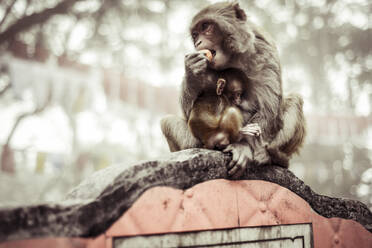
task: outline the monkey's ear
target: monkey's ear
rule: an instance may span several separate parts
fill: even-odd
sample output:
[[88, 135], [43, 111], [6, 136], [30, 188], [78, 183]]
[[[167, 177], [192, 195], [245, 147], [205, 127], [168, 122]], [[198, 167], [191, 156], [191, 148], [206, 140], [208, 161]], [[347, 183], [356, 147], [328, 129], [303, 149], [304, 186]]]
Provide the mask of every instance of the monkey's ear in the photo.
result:
[[237, 18], [242, 21], [246, 21], [247, 19], [246, 13], [245, 13], [243, 9], [240, 8], [242, 7], [240, 7], [238, 2], [236, 2], [235, 4], [234, 2], [233, 8], [234, 6], [235, 13]]

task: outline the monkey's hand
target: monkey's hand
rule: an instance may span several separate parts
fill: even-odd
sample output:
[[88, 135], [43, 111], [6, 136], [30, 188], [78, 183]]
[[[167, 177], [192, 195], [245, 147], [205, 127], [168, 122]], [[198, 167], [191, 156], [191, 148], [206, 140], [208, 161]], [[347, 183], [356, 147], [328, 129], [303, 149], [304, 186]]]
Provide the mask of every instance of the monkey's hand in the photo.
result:
[[261, 127], [257, 124], [259, 123], [252, 123], [248, 124], [240, 129], [240, 133], [244, 135], [255, 136], [260, 136], [262, 132], [261, 129]]
[[205, 72], [206, 72], [208, 65], [208, 59], [205, 54], [199, 52], [196, 52], [188, 54], [185, 57], [185, 68], [186, 76], [189, 77], [193, 78], [197, 78]]
[[253, 157], [252, 151], [249, 145], [246, 143], [240, 142], [242, 143], [237, 143], [231, 144], [226, 148], [222, 151], [225, 152], [230, 152], [232, 155], [232, 159], [228, 165], [227, 166], [228, 171], [228, 175], [235, 179], [237, 179], [241, 177], [244, 173], [246, 169], [248, 163], [252, 161]]

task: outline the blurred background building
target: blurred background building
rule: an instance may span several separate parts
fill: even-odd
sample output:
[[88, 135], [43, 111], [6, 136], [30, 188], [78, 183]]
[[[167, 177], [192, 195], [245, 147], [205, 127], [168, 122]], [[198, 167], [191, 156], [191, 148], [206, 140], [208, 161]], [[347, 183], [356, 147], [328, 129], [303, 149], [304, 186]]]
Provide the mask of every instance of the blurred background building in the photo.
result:
[[[86, 176], [99, 169], [115, 163], [130, 166], [140, 160], [155, 159], [169, 150], [160, 130], [159, 121], [165, 114], [180, 114], [178, 96], [184, 70], [183, 58], [186, 53], [194, 51], [188, 32], [188, 25], [192, 17], [199, 9], [215, 1], [149, 0], [42, 0], [38, 1], [20, 0], [5, 0], [0, 2], [0, 193], [0, 205], [59, 199]], [[277, 42], [283, 69], [284, 93], [297, 92], [304, 96], [308, 133], [302, 153], [293, 159], [290, 169], [319, 193], [361, 200], [372, 209], [372, 4], [367, 0], [296, 0], [239, 1], [251, 20], [269, 31]]]

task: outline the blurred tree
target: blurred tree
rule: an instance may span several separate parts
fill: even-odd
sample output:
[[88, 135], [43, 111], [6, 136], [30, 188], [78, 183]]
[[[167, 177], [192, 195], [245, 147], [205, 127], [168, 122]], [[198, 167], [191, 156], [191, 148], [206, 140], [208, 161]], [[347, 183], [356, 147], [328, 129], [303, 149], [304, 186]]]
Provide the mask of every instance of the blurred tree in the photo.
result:
[[10, 1], [3, 1], [3, 6], [6, 10], [0, 22], [1, 31], [0, 36], [0, 44], [11, 41], [15, 36], [21, 32], [26, 31], [32, 27], [36, 25], [46, 23], [52, 16], [59, 14], [64, 14], [68, 13], [70, 9], [75, 3], [79, 2], [79, 0], [63, 0], [58, 3], [53, 7], [48, 8], [44, 8], [40, 11], [35, 11], [31, 14], [27, 14], [29, 9], [33, 9], [39, 5], [40, 7], [40, 3], [32, 5], [32, 1], [19, 1], [23, 8], [23, 14], [20, 15], [19, 11], [16, 10], [15, 5], [18, 0], [12, 0]]
[[[288, 79], [288, 88], [298, 88], [297, 84], [311, 85], [311, 105], [320, 112], [327, 114], [346, 110], [350, 113], [355, 113], [356, 101], [365, 84], [372, 84], [372, 71], [371, 60], [372, 48], [371, 44], [372, 38], [372, 27], [369, 21], [372, 4], [367, 1], [358, 1], [358, 3], [343, 0], [339, 1], [313, 1], [277, 0], [270, 2], [270, 6], [266, 0], [262, 2], [254, 1], [260, 10], [256, 12], [264, 16], [264, 24], [276, 38], [282, 51], [282, 61], [285, 69], [302, 67], [306, 74], [302, 74], [302, 78]], [[336, 72], [339, 77], [332, 77], [332, 72]]]
[[0, 65], [0, 86], [1, 84], [0, 93], [0, 98], [4, 94], [11, 88], [11, 84], [9, 74], [9, 69], [7, 65]]
[[49, 87], [49, 92], [47, 98], [47, 100], [40, 106], [36, 106], [33, 111], [23, 113], [17, 117], [16, 118], [14, 125], [13, 125], [11, 130], [4, 145], [1, 155], [1, 170], [5, 172], [12, 173], [14, 173], [15, 169], [14, 158], [13, 151], [10, 145], [11, 140], [17, 128], [24, 119], [30, 116], [38, 114], [42, 112], [49, 106], [51, 101], [52, 93], [51, 89]]
[[[84, 70], [81, 63], [105, 67], [115, 68], [117, 74], [133, 79], [124, 90], [128, 91], [142, 87], [136, 82], [145, 81], [156, 85], [165, 82], [175, 85], [180, 84], [183, 71], [183, 54], [194, 48], [188, 36], [188, 21], [196, 11], [213, 1], [151, 0], [103, 0], [42, 0], [38, 1], [24, 0], [2, 0], [0, 4], [0, 54], [10, 48], [17, 56], [43, 62], [54, 59], [61, 65], [70, 66]], [[336, 116], [345, 115], [351, 117], [347, 128], [354, 130], [356, 123], [351, 121], [358, 113], [361, 96], [370, 93], [370, 106], [363, 114], [370, 114], [372, 105], [372, 51], [371, 18], [372, 4], [366, 0], [351, 1], [347, 0], [334, 1], [330, 0], [319, 1], [297, 0], [256, 0], [252, 1], [240, 1], [252, 20], [269, 31], [278, 43], [285, 75], [284, 84], [286, 91], [297, 91], [305, 96], [305, 106], [308, 111], [324, 116], [332, 114]], [[293, 161], [301, 167], [303, 178], [319, 192], [354, 197], [372, 200], [372, 191], [364, 190], [370, 181], [369, 176], [371, 165], [371, 151], [357, 146], [352, 139], [336, 144], [324, 144], [315, 138], [304, 149], [302, 155]], [[81, 159], [82, 153], [77, 140], [77, 118], [85, 101], [85, 88], [76, 87], [69, 90], [80, 97], [69, 97], [65, 91], [56, 103], [64, 111], [69, 122], [72, 135], [73, 158], [68, 162], [75, 161], [81, 171], [85, 163], [94, 163], [98, 167], [107, 165], [108, 157], [113, 161], [113, 150], [118, 151], [123, 148], [118, 146], [114, 149], [104, 139], [89, 156], [95, 155], [95, 159]], [[0, 96], [3, 98], [12, 86], [9, 79], [0, 75]], [[147, 132], [141, 131], [134, 135], [136, 142], [147, 145]], [[127, 118], [133, 124], [127, 129], [131, 131], [136, 127], [135, 120], [125, 112], [121, 118]], [[113, 89], [111, 100], [118, 98], [120, 86]], [[102, 125], [108, 134], [112, 128], [111, 121], [105, 121], [109, 124]], [[148, 153], [150, 149], [142, 148], [141, 153]], [[5, 156], [1, 159], [11, 160], [12, 156]], [[330, 124], [323, 120], [322, 125], [327, 126]], [[2, 151], [9, 150], [8, 145]], [[366, 175], [362, 181], [360, 175]], [[108, 108], [115, 108], [114, 103]], [[308, 130], [310, 135], [315, 130]], [[136, 95], [131, 97], [140, 98]]]

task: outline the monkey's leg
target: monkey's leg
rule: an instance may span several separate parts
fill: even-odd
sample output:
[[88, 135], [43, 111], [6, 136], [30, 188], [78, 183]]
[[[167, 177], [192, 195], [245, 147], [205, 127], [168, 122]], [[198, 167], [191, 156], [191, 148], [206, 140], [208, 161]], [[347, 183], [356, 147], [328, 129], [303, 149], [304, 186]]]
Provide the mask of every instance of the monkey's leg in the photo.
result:
[[303, 101], [300, 95], [295, 94], [291, 94], [284, 98], [283, 111], [283, 126], [274, 139], [269, 145], [269, 149], [279, 149], [285, 153], [290, 157], [293, 153], [297, 152], [303, 143], [306, 134], [305, 121], [302, 108], [303, 106]]
[[189, 129], [186, 121], [182, 118], [174, 115], [164, 117], [161, 121], [161, 129], [163, 133], [166, 138], [171, 152], [179, 151], [190, 148], [202, 147], [201, 142], [192, 135]]
[[[288, 169], [289, 164], [289, 160], [294, 152], [298, 152], [298, 151], [303, 143], [306, 132], [305, 125], [305, 121], [302, 109], [303, 104], [303, 100], [300, 96], [295, 94], [291, 94], [285, 98], [282, 108], [283, 112], [283, 125], [282, 129], [278, 132], [276, 136], [266, 147], [267, 152], [270, 156], [271, 163], [281, 166]], [[263, 153], [260, 155], [264, 155]]]
[[267, 150], [270, 155], [271, 161], [274, 164], [278, 165], [282, 167], [287, 168], [289, 167], [289, 159], [288, 155], [280, 151], [279, 149], [275, 148], [268, 147]]

